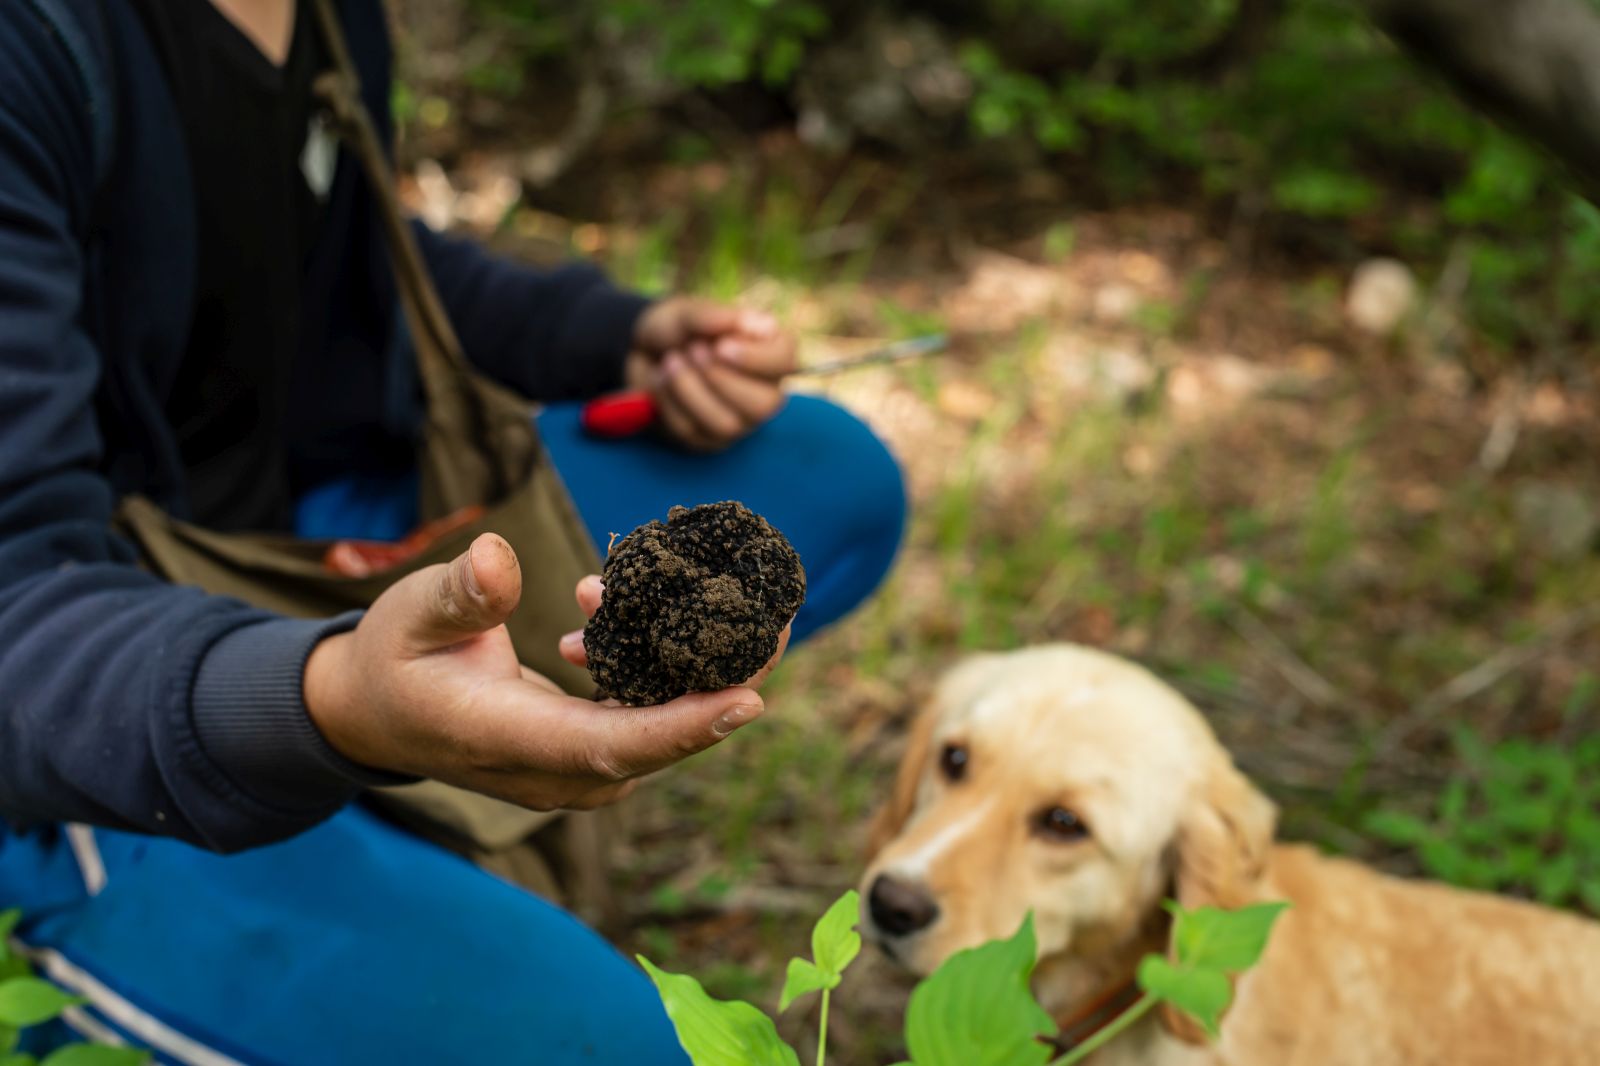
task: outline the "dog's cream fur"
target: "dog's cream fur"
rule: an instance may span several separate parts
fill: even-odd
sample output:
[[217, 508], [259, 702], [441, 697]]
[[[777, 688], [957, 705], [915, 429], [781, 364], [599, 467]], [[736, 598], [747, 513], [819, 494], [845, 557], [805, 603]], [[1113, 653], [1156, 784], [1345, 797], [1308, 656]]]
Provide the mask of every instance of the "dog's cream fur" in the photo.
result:
[[[926, 974], [956, 950], [1012, 934], [1031, 910], [1041, 952], [1034, 985], [1045, 1007], [1062, 1020], [1128, 979], [1143, 954], [1164, 949], [1167, 925], [1160, 901], [1173, 895], [1186, 907], [1289, 900], [1260, 965], [1242, 977], [1215, 1045], [1175, 1013], [1153, 1014], [1093, 1058], [1093, 1063], [1165, 1066], [1591, 1066], [1600, 1063], [1600, 924], [1521, 902], [1388, 876], [1302, 847], [1274, 845], [1275, 808], [1235, 768], [1199, 713], [1173, 690], [1139, 667], [1103, 653], [1070, 646], [1051, 646], [971, 659], [948, 674], [915, 729], [890, 802], [880, 821], [862, 896], [883, 872], [924, 888], [941, 910], [926, 930], [895, 939], [876, 929], [864, 902], [863, 929], [907, 967]], [[1066, 843], [1038, 833], [1037, 813], [1056, 805], [1071, 809], [1088, 825], [1088, 837]], [[963, 779], [949, 782], [940, 768], [940, 753], [954, 743], [970, 756]]]

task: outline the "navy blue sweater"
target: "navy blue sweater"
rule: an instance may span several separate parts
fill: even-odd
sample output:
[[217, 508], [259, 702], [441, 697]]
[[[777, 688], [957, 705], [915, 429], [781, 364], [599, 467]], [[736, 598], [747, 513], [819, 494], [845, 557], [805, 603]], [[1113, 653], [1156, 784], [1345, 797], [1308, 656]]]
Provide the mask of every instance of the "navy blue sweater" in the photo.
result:
[[[216, 850], [234, 850], [283, 838], [326, 818], [375, 777], [341, 758], [319, 736], [301, 701], [303, 662], [331, 624], [284, 619], [232, 600], [165, 583], [137, 568], [134, 549], [111, 530], [118, 499], [139, 491], [184, 516], [184, 473], [163, 407], [177, 370], [191, 316], [196, 241], [189, 170], [177, 114], [155, 54], [131, 8], [117, 0], [6, 0], [0, 4], [0, 816], [14, 826], [70, 820], [176, 836]], [[420, 414], [416, 377], [370, 197], [352, 158], [340, 163], [306, 284], [321, 297], [305, 308], [303, 361], [317, 371], [298, 383], [291, 410], [331, 446], [300, 458], [304, 480], [372, 463], [414, 441]], [[471, 245], [417, 227], [425, 255], [470, 358], [490, 375], [540, 400], [576, 398], [615, 386], [643, 299], [612, 288], [594, 267], [577, 263], [543, 273], [497, 261]], [[341, 10], [370, 108], [386, 127], [391, 57], [379, 0], [344, 0]]]

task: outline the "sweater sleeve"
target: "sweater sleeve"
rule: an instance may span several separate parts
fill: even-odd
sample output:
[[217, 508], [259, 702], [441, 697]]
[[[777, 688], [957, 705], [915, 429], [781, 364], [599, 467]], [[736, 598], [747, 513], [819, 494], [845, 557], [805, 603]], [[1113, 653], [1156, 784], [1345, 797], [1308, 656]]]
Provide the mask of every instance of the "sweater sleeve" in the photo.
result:
[[335, 812], [371, 776], [338, 757], [317, 733], [303, 706], [301, 668], [316, 640], [354, 621], [286, 621], [235, 601], [162, 582], [137, 567], [132, 547], [112, 533], [113, 490], [99, 472], [102, 446], [94, 409], [102, 357], [79, 322], [86, 269], [77, 231], [91, 201], [91, 147], [83, 86], [67, 53], [25, 4], [0, 4], [0, 818], [15, 824], [72, 820], [178, 837], [215, 850], [234, 850], [291, 836]]
[[638, 318], [650, 301], [645, 297], [614, 287], [598, 267], [579, 260], [546, 270], [538, 270], [495, 257], [473, 241], [437, 233], [419, 222], [413, 222], [424, 256], [468, 358], [491, 377], [542, 403], [580, 399], [622, 387], [624, 362]]

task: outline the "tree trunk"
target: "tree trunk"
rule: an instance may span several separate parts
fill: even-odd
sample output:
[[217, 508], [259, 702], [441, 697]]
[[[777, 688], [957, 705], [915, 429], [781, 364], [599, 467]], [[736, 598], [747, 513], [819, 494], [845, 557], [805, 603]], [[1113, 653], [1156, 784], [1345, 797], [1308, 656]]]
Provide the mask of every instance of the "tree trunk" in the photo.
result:
[[1404, 47], [1440, 71], [1472, 102], [1510, 123], [1565, 163], [1579, 180], [1581, 194], [1600, 204], [1600, 12], [1586, 0], [1356, 0], [1377, 25]]

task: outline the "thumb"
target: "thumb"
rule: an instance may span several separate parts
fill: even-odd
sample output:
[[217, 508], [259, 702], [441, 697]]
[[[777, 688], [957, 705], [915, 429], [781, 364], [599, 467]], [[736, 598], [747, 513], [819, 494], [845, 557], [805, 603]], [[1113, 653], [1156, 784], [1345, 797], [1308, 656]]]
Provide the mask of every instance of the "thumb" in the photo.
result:
[[479, 536], [466, 551], [451, 562], [418, 573], [410, 580], [418, 586], [403, 631], [407, 643], [416, 652], [432, 651], [451, 646], [502, 624], [517, 606], [521, 595], [521, 575], [518, 560], [510, 545], [497, 534], [487, 533]]
[[764, 713], [763, 700], [753, 689], [738, 687], [712, 692], [690, 694], [659, 706], [634, 708], [611, 707], [585, 718], [593, 733], [586, 742], [596, 762], [608, 769], [608, 776], [626, 779], [650, 774], [715, 745]]
[[691, 337], [712, 337], [734, 332], [739, 328], [741, 317], [739, 310], [724, 304], [703, 300], [692, 300], [684, 307], [683, 318], [686, 333]]

